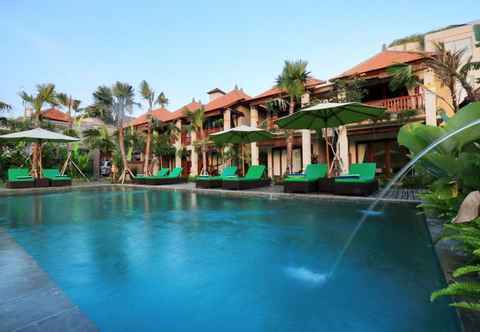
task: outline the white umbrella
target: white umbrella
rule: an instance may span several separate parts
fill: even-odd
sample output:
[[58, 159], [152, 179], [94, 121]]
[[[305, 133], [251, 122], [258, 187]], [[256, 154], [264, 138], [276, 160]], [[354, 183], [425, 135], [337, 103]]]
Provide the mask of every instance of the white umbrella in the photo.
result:
[[65, 142], [63, 143], [79, 141], [81, 139], [74, 137], [68, 136], [47, 130], [40, 128], [35, 128], [35, 129], [19, 132], [12, 133], [0, 136], [0, 140], [11, 141], [15, 142], [20, 141], [35, 143], [39, 145], [37, 158], [32, 158], [32, 174], [36, 177], [41, 178], [41, 168], [42, 170], [41, 162], [42, 158], [41, 153], [41, 147], [42, 143], [47, 142]]
[[2, 135], [0, 136], [0, 140], [17, 141], [21, 141], [37, 143], [42, 143], [47, 141], [54, 142], [73, 142], [81, 140], [75, 137], [68, 136], [40, 128], [35, 128], [35, 129]]

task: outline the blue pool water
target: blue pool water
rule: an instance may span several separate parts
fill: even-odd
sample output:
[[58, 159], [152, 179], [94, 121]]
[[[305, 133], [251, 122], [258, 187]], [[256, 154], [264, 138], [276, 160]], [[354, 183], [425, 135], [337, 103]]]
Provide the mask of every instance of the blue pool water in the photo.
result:
[[370, 217], [352, 243], [333, 276], [327, 276], [350, 233], [364, 212], [364, 205], [329, 202], [227, 198], [218, 196], [161, 191], [118, 189], [98, 190], [0, 198], [1, 224], [52, 278], [102, 331], [347, 331], [460, 331], [456, 315], [444, 300], [431, 304], [428, 297], [432, 291], [443, 286], [444, 282], [423, 220], [413, 208], [393, 205], [386, 208], [383, 214]]

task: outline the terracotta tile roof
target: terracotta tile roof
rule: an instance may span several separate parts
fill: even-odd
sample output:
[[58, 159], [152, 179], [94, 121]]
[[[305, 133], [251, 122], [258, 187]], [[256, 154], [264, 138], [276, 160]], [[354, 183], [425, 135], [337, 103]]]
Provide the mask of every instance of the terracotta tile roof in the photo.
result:
[[171, 112], [171, 120], [182, 118], [184, 113], [184, 109], [187, 109], [191, 111], [194, 111], [202, 107], [203, 105], [195, 101], [192, 101], [192, 102], [186, 105], [185, 105], [173, 112]]
[[205, 105], [206, 112], [208, 112], [221, 109], [226, 108], [235, 104], [242, 101], [250, 99], [251, 97], [245, 93], [240, 89], [234, 89], [229, 92], [223, 96], [217, 98], [211, 101]]
[[[265, 98], [272, 97], [278, 95], [280, 95], [285, 92], [285, 91], [277, 87], [273, 87], [269, 89], [250, 99], [249, 101], [257, 100]], [[308, 79], [306, 84], [306, 88], [310, 88], [324, 83], [326, 82], [315, 78], [310, 78], [312, 79]]]
[[427, 58], [427, 55], [418, 52], [400, 51], [394, 51], [386, 50], [377, 54], [363, 62], [346, 71], [340, 75], [334, 78], [340, 78], [362, 74], [377, 70], [383, 69], [395, 64], [404, 63], [408, 63], [413, 62]]
[[[166, 119], [169, 119], [171, 112], [164, 108], [157, 108], [159, 109], [152, 110], [152, 116], [156, 119], [157, 119], [161, 121], [169, 121]], [[130, 126], [137, 126], [142, 125], [147, 123], [147, 118], [148, 112], [146, 112], [139, 116], [134, 119], [127, 125]]]
[[[159, 108], [152, 111], [152, 116], [156, 119], [161, 121], [166, 122], [178, 119], [183, 117], [183, 110], [186, 108], [193, 111], [203, 106], [201, 104], [195, 101], [188, 104], [183, 106], [177, 110], [173, 112], [169, 111], [165, 108]], [[148, 111], [136, 118], [127, 125], [130, 126], [139, 126], [147, 123], [147, 119]]]
[[66, 113], [65, 113], [54, 107], [52, 107], [52, 108], [44, 110], [41, 113], [41, 117], [44, 119], [48, 119], [48, 120], [64, 122], [69, 123], [71, 120], [70, 116]]

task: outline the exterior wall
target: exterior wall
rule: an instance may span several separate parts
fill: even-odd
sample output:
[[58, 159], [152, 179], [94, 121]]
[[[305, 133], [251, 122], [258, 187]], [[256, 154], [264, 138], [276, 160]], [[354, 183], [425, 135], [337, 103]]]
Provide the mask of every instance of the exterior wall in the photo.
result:
[[[175, 163], [175, 167], [181, 167], [181, 158], [178, 153], [182, 146], [181, 145], [181, 134], [179, 134], [178, 134], [176, 138], [175, 143], [174, 145], [177, 153], [176, 152]], [[180, 133], [181, 127], [181, 120], [177, 120], [175, 124], [178, 129], [178, 132]]]
[[197, 176], [198, 174], [198, 154], [195, 150], [195, 148], [193, 144], [196, 140], [196, 134], [197, 133], [193, 132], [191, 134], [192, 144], [186, 148], [191, 151], [191, 164], [190, 175], [193, 176]]
[[387, 48], [388, 50], [397, 51], [422, 51], [422, 44], [421, 46], [420, 42], [408, 42], [398, 45], [392, 46]]
[[345, 173], [348, 172], [349, 166], [349, 141], [347, 135], [347, 131], [346, 127], [342, 126], [343, 127], [339, 127], [338, 147], [338, 151], [341, 162], [340, 164], [341, 166], [341, 172]]
[[[435, 47], [434, 43], [444, 43], [447, 50], [456, 51], [462, 49], [466, 49], [464, 60], [466, 61], [470, 55], [472, 57], [472, 61], [480, 61], [480, 47], [476, 47], [476, 42], [473, 28], [473, 24], [469, 24], [462, 26], [448, 29], [428, 34], [425, 37], [425, 49], [427, 52], [431, 52], [435, 51]], [[476, 81], [476, 79], [480, 78], [480, 71], [472, 71], [469, 76], [469, 81], [476, 87], [480, 86]], [[458, 91], [458, 102], [461, 102], [465, 96], [465, 92], [460, 85], [457, 87]], [[441, 102], [439, 106], [443, 106]], [[480, 23], [479, 21], [475, 23]]]
[[[252, 165], [258, 165], [259, 163], [259, 149], [256, 143], [255, 142], [250, 144], [251, 146], [251, 161]], [[250, 126], [256, 128], [258, 123], [258, 112], [256, 108], [251, 106], [250, 111]]]

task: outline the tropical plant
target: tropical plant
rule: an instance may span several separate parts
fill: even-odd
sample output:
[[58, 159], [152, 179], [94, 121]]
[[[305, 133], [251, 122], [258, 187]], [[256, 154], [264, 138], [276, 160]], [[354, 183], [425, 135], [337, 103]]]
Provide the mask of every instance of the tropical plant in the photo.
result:
[[143, 99], [147, 102], [148, 106], [147, 121], [147, 133], [145, 145], [145, 158], [143, 170], [144, 174], [151, 174], [150, 171], [149, 164], [151, 151], [152, 131], [152, 120], [153, 122], [152, 110], [155, 105], [159, 105], [163, 108], [168, 104], [168, 100], [163, 92], [157, 95], [155, 92], [145, 80], [143, 80], [140, 85], [140, 93]]
[[[286, 92], [289, 98], [289, 114], [293, 114], [298, 103], [300, 102], [301, 98], [305, 93], [305, 86], [310, 76], [310, 72], [307, 71], [308, 62], [301, 60], [297, 60], [295, 61], [285, 61], [282, 73], [276, 78], [276, 86]], [[287, 172], [292, 171], [292, 163], [293, 157], [292, 153], [293, 149], [293, 135], [291, 130], [287, 130]]]
[[204, 129], [205, 115], [205, 109], [202, 107], [192, 111], [185, 108], [183, 113], [189, 123], [186, 127], [187, 130], [196, 132], [196, 144], [200, 146], [201, 151], [202, 155], [202, 174], [206, 174], [207, 172], [206, 146], [208, 142], [208, 138], [205, 135]]
[[104, 126], [97, 128], [93, 128], [82, 131], [83, 138], [83, 142], [92, 150], [98, 149], [103, 155], [110, 155], [115, 149], [115, 143], [106, 126]]
[[279, 128], [275, 128], [274, 123], [274, 118], [277, 117], [284, 112], [288, 110], [289, 105], [286, 103], [284, 99], [280, 98], [276, 98], [266, 102], [266, 104], [265, 104], [268, 116], [266, 120], [262, 121], [259, 125], [260, 128], [267, 130], [274, 130]]
[[123, 168], [120, 174], [119, 181], [123, 184], [125, 181], [126, 175], [129, 174], [133, 177], [133, 172], [129, 169], [125, 147], [124, 126], [124, 120], [127, 113], [131, 113], [134, 106], [138, 105], [134, 99], [134, 89], [130, 84], [117, 81], [112, 87], [102, 86], [98, 87], [96, 91], [93, 93], [94, 101], [94, 106], [96, 109], [111, 113], [117, 128], [118, 136], [118, 144]]
[[[71, 120], [72, 119], [73, 119], [72, 113], [72, 109], [76, 114], [78, 112], [81, 102], [80, 100], [72, 98], [72, 96], [65, 93], [58, 93], [56, 97], [59, 104], [67, 109], [68, 114]], [[74, 127], [73, 126], [73, 121], [71, 121], [70, 124], [70, 128]]]
[[[41, 84], [36, 86], [36, 95], [28, 95], [25, 91], [21, 91], [19, 94], [22, 100], [26, 103], [30, 105], [34, 110], [34, 127], [40, 127], [41, 115], [41, 111], [45, 104], [56, 105], [58, 102], [54, 84], [48, 83], [50, 84]], [[33, 143], [32, 146], [32, 172], [33, 176], [38, 177], [40, 176], [42, 167], [41, 152], [41, 144]]]
[[451, 296], [462, 297], [449, 305], [459, 308], [476, 311], [480, 311], [480, 283], [477, 278], [480, 272], [480, 217], [466, 224], [450, 224], [444, 225], [444, 231], [441, 240], [453, 240], [461, 244], [469, 259], [468, 263], [456, 269], [453, 273], [454, 282], [450, 284], [445, 288], [433, 292], [431, 296], [431, 302], [440, 297], [447, 296]]
[[334, 81], [334, 95], [332, 99], [336, 102], [361, 102], [366, 95], [368, 91], [365, 87], [367, 83], [365, 79], [358, 77], [354, 77], [350, 79], [340, 79]]
[[0, 111], [7, 111], [13, 108], [12, 107], [12, 106], [4, 102], [0, 101]]
[[[437, 179], [432, 184], [427, 192], [422, 195], [424, 201], [423, 206], [426, 211], [436, 214], [445, 218], [450, 218], [456, 211], [466, 194], [473, 190], [477, 190], [480, 186], [480, 177], [478, 177], [478, 170], [480, 166], [480, 129], [472, 127], [452, 137], [435, 148], [417, 163]], [[412, 158], [440, 137], [459, 129], [476, 120], [480, 119], [480, 102], [470, 104], [459, 111], [442, 126], [438, 127], [429, 126], [418, 123], [410, 123], [403, 126], [399, 131], [398, 140], [399, 144], [408, 148]]]

